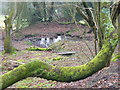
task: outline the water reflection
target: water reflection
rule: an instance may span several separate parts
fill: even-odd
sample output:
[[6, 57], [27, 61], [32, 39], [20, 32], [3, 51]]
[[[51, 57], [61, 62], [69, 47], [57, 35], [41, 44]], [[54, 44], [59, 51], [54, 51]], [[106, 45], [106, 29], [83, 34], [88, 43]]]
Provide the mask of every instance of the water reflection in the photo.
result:
[[[45, 37], [37, 39], [31, 39], [30, 41], [36, 46], [43, 47], [41, 48], [46, 48], [53, 43], [63, 40], [72, 40], [73, 38], [74, 37], [66, 36], [62, 35], [64, 36], [59, 36], [52, 38], [50, 38], [46, 37], [45, 39]], [[77, 39], [74, 40], [81, 40], [77, 38]]]
[[62, 40], [61, 36], [57, 36], [57, 38], [54, 38], [54, 42], [58, 42], [58, 41]]
[[0, 46], [0, 51], [1, 53], [4, 49], [4, 47], [2, 46]]
[[45, 48], [52, 44], [53, 43], [57, 42], [61, 40], [63, 40], [62, 36], [58, 36], [54, 38], [48, 38], [47, 36], [47, 38], [33, 39], [30, 40], [33, 44], [40, 47]]

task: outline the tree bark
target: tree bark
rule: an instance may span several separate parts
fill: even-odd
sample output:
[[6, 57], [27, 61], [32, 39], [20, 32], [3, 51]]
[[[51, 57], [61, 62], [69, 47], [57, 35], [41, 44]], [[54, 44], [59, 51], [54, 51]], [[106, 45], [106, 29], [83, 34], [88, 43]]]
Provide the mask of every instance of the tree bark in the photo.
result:
[[[111, 8], [111, 15], [112, 23], [117, 30], [118, 38], [118, 55], [120, 55], [120, 24], [119, 26], [120, 22], [120, 1], [119, 1], [115, 3], [111, 6], [110, 10]], [[117, 20], [117, 24], [116, 22]]]
[[60, 67], [49, 65], [41, 61], [35, 61], [25, 64], [21, 65], [18, 67], [14, 69], [13, 70], [6, 73], [1, 76], [0, 77], [1, 79], [2, 77], [2, 89], [4, 89], [18, 81], [26, 78], [31, 76], [44, 78], [50, 80], [54, 80], [64, 82], [76, 81], [77, 80], [83, 79], [91, 75], [105, 67], [107, 63], [108, 62], [110, 61], [112, 54], [117, 44], [116, 39], [112, 40], [114, 41], [108, 40], [107, 40], [105, 44], [103, 46], [101, 50], [97, 55], [97, 56], [87, 63], [79, 66], [71, 67]]
[[5, 26], [5, 31], [6, 33], [4, 41], [4, 49], [5, 53], [12, 53], [13, 51], [12, 41], [11, 37], [12, 25], [12, 17], [14, 13], [14, 9], [12, 12], [11, 10], [10, 16], [4, 18], [6, 19], [4, 20]]

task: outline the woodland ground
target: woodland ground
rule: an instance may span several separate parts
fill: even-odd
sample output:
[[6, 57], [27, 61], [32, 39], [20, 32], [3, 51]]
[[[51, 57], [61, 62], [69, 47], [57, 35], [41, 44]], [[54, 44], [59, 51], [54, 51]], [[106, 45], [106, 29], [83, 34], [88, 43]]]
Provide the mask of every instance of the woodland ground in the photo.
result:
[[[89, 28], [85, 26], [79, 25], [80, 31], [79, 31], [76, 29], [73, 28], [77, 27], [73, 24], [65, 25], [60, 25], [54, 22], [50, 23], [39, 23], [35, 25], [33, 25], [27, 28], [25, 28], [14, 34], [13, 35], [13, 43], [14, 47], [18, 49], [20, 51], [16, 51], [13, 55], [7, 55], [9, 54], [2, 55], [2, 49], [0, 55], [0, 57], [2, 64], [0, 67], [1, 67], [1, 74], [3, 74], [13, 69], [19, 65], [22, 64], [32, 61], [37, 60], [41, 60], [52, 65], [62, 66], [66, 66], [68, 67], [73, 66], [77, 66], [85, 63], [89, 61], [92, 57], [91, 53], [88, 48], [87, 45], [89, 45], [89, 46], [93, 53], [94, 55], [94, 38], [93, 34], [86, 34], [85, 36], [86, 42], [82, 39], [78, 41], [63, 41], [64, 43], [62, 50], [63, 51], [75, 51], [77, 52], [73, 55], [69, 56], [62, 56], [57, 54], [57, 52], [61, 52], [59, 50], [47, 51], [30, 51], [24, 50], [27, 48], [34, 45], [29, 44], [26, 40], [26, 38], [32, 38], [49, 37], [53, 37], [57, 35], [58, 34], [62, 34], [69, 33], [71, 36], [76, 37], [81, 36], [83, 35], [83, 31], [87, 30], [88, 32]], [[85, 79], [73, 82], [68, 83], [64, 82], [59, 82], [36, 77], [29, 77], [16, 83], [9, 87], [7, 88], [118, 88], [118, 87], [120, 84], [119, 82], [118, 84], [119, 79], [118, 70], [118, 61], [112, 61], [109, 67], [104, 68], [98, 72], [89, 77]], [[1, 49], [3, 44], [2, 37], [2, 33], [0, 29], [0, 47]], [[60, 58], [57, 60], [53, 58], [55, 58]], [[32, 36], [34, 37], [29, 37]]]

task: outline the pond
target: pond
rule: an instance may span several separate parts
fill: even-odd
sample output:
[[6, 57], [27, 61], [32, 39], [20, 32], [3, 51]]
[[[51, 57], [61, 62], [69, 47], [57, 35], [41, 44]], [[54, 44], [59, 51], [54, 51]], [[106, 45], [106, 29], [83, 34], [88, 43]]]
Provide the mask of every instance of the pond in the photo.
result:
[[1, 53], [4, 49], [4, 47], [2, 46], [0, 46], [0, 51]]
[[36, 38], [29, 39], [29, 40], [34, 46], [38, 46], [42, 48], [46, 48], [52, 44], [59, 41], [64, 40], [68, 40], [77, 41], [81, 40], [81, 37], [68, 36], [64, 35], [58, 35], [58, 36], [51, 38], [48, 37]]

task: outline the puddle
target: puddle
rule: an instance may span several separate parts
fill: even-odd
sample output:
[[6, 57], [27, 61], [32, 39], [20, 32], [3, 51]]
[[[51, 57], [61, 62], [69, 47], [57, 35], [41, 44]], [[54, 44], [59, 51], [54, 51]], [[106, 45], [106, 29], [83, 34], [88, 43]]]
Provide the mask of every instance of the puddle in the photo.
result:
[[55, 38], [50, 38], [46, 37], [45, 39], [45, 37], [41, 38], [37, 38], [29, 39], [30, 43], [31, 41], [34, 46], [38, 46], [42, 48], [46, 48], [52, 44], [59, 41], [63, 40], [67, 40], [78, 41], [82, 39], [78, 37], [74, 37], [62, 35], [61, 36], [53, 37]]

